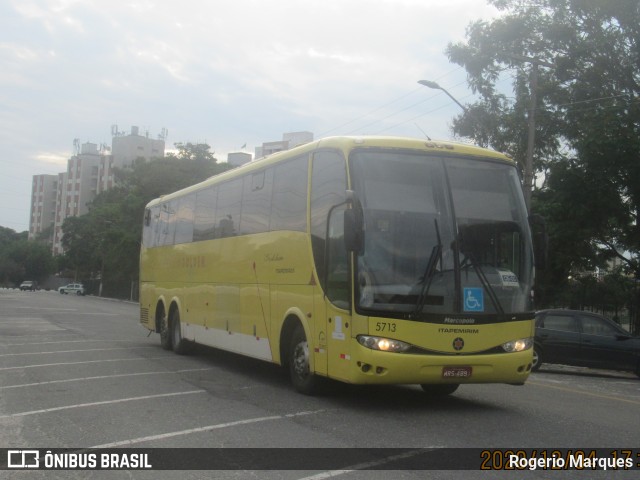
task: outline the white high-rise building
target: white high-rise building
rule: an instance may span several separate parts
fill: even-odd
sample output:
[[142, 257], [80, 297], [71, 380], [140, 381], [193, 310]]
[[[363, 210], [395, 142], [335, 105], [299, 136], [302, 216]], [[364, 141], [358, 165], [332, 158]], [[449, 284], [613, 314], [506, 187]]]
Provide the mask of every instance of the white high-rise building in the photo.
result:
[[166, 133], [164, 128], [160, 139], [152, 139], [146, 135], [139, 135], [138, 127], [132, 127], [131, 133], [127, 135], [112, 128], [113, 137], [111, 150], [106, 146], [88, 142], [81, 145], [75, 140], [76, 153], [67, 161], [67, 170], [56, 175], [37, 175], [33, 177], [32, 190], [32, 205], [30, 216], [29, 238], [35, 238], [36, 234], [53, 225], [52, 250], [54, 254], [62, 254], [62, 225], [66, 217], [83, 215], [88, 212], [88, 205], [98, 194], [115, 187], [114, 168], [124, 168], [132, 166], [136, 159], [141, 158], [147, 160], [163, 157]]
[[291, 149], [291, 148], [311, 142], [314, 140], [314, 136], [312, 132], [302, 131], [300, 132], [296, 132], [284, 133], [282, 140], [278, 141], [265, 142], [260, 146], [255, 148], [255, 159], [265, 157], [274, 153]]
[[37, 235], [53, 225], [55, 217], [58, 182], [58, 175], [43, 175], [33, 175], [29, 229], [28, 239], [35, 239]]

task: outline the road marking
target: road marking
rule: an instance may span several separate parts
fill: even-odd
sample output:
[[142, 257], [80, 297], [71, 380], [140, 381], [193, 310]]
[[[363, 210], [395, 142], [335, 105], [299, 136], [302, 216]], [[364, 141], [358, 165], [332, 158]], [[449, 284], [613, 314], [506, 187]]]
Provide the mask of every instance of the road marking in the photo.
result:
[[118, 374], [97, 376], [76, 378], [39, 382], [34, 383], [0, 386], [0, 390], [5, 389], [12, 389], [29, 387], [71, 382], [95, 380], [116, 378], [118, 377], [141, 376], [147, 375], [170, 374], [188, 373], [191, 372], [212, 370], [212, 368], [198, 368], [196, 369], [187, 369], [172, 371], [163, 371], [143, 372], [122, 374]]
[[96, 312], [94, 313], [90, 312], [70, 312], [70, 314], [80, 315], [84, 315], [109, 316], [122, 316], [119, 314], [110, 313]]
[[79, 309], [75, 308], [66, 308], [44, 307], [36, 307], [24, 306], [14, 307], [18, 309], [39, 310], [50, 311], [76, 311]]
[[117, 347], [109, 348], [87, 349], [76, 350], [60, 351], [36, 352], [28, 352], [16, 353], [0, 354], [0, 357], [16, 356], [37, 355], [64, 353], [92, 352], [103, 351], [126, 350], [138, 349], [142, 349], [157, 348], [153, 346], [141, 346], [139, 347]]
[[152, 395], [111, 400], [88, 403], [71, 405], [65, 406], [17, 413], [5, 415], [0, 415], [0, 419], [21, 417], [64, 410], [97, 406], [144, 400], [158, 398], [192, 394], [201, 393], [206, 393], [206, 390], [194, 390], [190, 391], [180, 392]]
[[[22, 346], [39, 345], [51, 344], [74, 343], [94, 343], [98, 342], [103, 343], [106, 341], [102, 340], [62, 340], [60, 341], [33, 342], [18, 344], [4, 344], [1, 346], [8, 347]], [[133, 343], [134, 342], [123, 340], [113, 340], [110, 342], [117, 343], [122, 343], [124, 342], [129, 343]]]
[[[46, 308], [24, 307], [17, 307], [20, 308], [33, 310], [44, 311], [63, 312], [67, 312], [71, 314], [88, 315], [97, 315], [114, 316], [118, 316], [122, 314], [110, 313], [97, 312], [93, 313], [81, 311], [75, 308], [71, 309], [65, 308], [66, 309], [60, 308]], [[27, 318], [25, 317], [3, 317], [6, 318], [16, 318], [14, 319]]]
[[111, 448], [125, 445], [129, 445], [157, 440], [161, 440], [169, 438], [214, 430], [219, 429], [268, 421], [285, 419], [315, 414], [324, 412], [326, 410], [317, 410], [315, 411], [306, 411], [290, 414], [261, 417], [218, 424], [178, 431], [142, 437], [114, 442], [90, 447], [93, 448]]
[[353, 472], [353, 471], [368, 470], [374, 467], [395, 461], [419, 455], [424, 453], [426, 449], [423, 448], [414, 450], [404, 453], [382, 458], [379, 460], [352, 465], [344, 469], [336, 470], [332, 470], [299, 479], [300, 480], [321, 480]]
[[130, 361], [147, 360], [168, 358], [168, 356], [160, 356], [156, 357], [132, 358], [107, 359], [103, 360], [92, 360], [76, 362], [65, 362], [45, 364], [27, 365], [23, 366], [5, 367], [0, 368], [0, 371], [13, 370], [31, 368], [48, 367], [52, 366], [75, 365], [83, 364], [100, 363], [109, 362], [126, 361]]
[[33, 323], [34, 321], [40, 323], [50, 323], [42, 317], [12, 317], [6, 316], [4, 317], [0, 317], [0, 325], [7, 325], [25, 323]]
[[640, 405], [640, 401], [633, 400], [614, 396], [610, 395], [599, 394], [565, 387], [540, 383], [534, 381], [528, 380], [527, 384], [548, 388], [590, 396], [603, 399], [620, 401], [633, 404]]

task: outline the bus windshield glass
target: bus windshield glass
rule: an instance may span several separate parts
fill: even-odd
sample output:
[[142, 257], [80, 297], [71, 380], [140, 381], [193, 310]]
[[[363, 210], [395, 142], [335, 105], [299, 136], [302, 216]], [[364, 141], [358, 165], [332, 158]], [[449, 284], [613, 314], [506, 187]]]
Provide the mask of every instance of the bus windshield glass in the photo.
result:
[[516, 168], [508, 163], [469, 157], [455, 157], [363, 149], [353, 153], [350, 162], [352, 185], [363, 211], [364, 225], [364, 245], [355, 262], [356, 309], [370, 315], [394, 316], [427, 320], [432, 316], [457, 314], [466, 316], [487, 314], [500, 316], [528, 312], [530, 308], [533, 273], [533, 257], [526, 211]]

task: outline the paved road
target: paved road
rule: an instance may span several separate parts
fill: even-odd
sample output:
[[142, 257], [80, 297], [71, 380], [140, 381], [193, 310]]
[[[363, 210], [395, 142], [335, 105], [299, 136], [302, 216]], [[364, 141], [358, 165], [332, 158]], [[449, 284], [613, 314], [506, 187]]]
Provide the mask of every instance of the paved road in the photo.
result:
[[[201, 347], [193, 355], [179, 356], [161, 349], [158, 337], [139, 326], [137, 304], [44, 292], [0, 291], [0, 448], [60, 448], [113, 447], [160, 448], [195, 447], [318, 447], [427, 448], [438, 447], [469, 448], [640, 448], [640, 380], [633, 375], [545, 365], [523, 388], [504, 385], [462, 386], [453, 396], [429, 401], [418, 387], [337, 387], [327, 395], [312, 398], [295, 393], [277, 366]], [[433, 478], [594, 478], [614, 478], [610, 472], [588, 471], [530, 472], [384, 471], [351, 472], [299, 471], [231, 471], [181, 473], [179, 478], [328, 478], [330, 474], [345, 478]], [[8, 478], [177, 478], [177, 472], [36, 471], [32, 472], [0, 472]], [[637, 472], [617, 472], [615, 478], [637, 478]]]

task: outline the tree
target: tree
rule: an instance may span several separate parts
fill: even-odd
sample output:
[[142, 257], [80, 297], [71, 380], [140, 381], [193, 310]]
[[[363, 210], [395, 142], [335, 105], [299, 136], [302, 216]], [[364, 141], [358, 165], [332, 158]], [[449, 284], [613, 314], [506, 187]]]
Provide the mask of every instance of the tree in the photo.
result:
[[[538, 68], [534, 167], [539, 176], [538, 189], [534, 193], [533, 209], [547, 216], [550, 228], [552, 268], [543, 279], [542, 289], [549, 295], [576, 269], [603, 266], [606, 260], [617, 257], [629, 272], [640, 278], [638, 259], [640, 251], [640, 67], [640, 3], [636, 0], [594, 1], [562, 0], [489, 0], [503, 14], [492, 21], [476, 21], [467, 28], [467, 41], [448, 45], [447, 54], [452, 62], [465, 66], [471, 88], [480, 95], [480, 100], [454, 122], [454, 133], [478, 139], [485, 137], [494, 148], [508, 152], [522, 165], [525, 157], [527, 110], [532, 93], [529, 81], [532, 62], [540, 61], [552, 66]], [[498, 91], [497, 83], [508, 75], [512, 75], [513, 99]]]
[[11, 229], [0, 227], [0, 285], [14, 286], [26, 279], [41, 281], [54, 270], [54, 263], [48, 246], [40, 242], [28, 240], [28, 232], [17, 233]]
[[218, 164], [209, 151], [209, 146], [205, 144], [189, 145], [176, 144], [180, 154], [171, 155], [148, 162], [138, 161], [130, 168], [117, 171], [117, 186], [97, 196], [89, 206], [89, 213], [80, 217], [68, 217], [63, 224], [63, 245], [65, 252], [66, 265], [74, 270], [77, 279], [83, 280], [91, 293], [128, 298], [131, 291], [131, 285], [138, 277], [140, 242], [145, 205], [152, 199], [202, 181], [229, 168], [227, 164]]
[[180, 143], [175, 143], [174, 145], [178, 151], [177, 158], [184, 160], [198, 161], [199, 162], [215, 164], [217, 161], [214, 156], [216, 152], [211, 152], [209, 144], [201, 143], [194, 144], [188, 141], [186, 144]]

